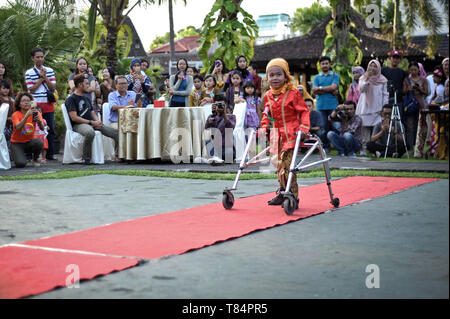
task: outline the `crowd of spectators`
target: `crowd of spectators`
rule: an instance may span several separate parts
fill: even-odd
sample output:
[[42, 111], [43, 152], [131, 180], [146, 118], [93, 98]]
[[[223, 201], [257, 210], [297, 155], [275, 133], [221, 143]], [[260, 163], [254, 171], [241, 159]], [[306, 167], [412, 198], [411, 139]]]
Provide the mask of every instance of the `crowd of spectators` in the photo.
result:
[[[297, 85], [297, 89], [308, 107], [310, 115], [310, 133], [319, 136], [327, 153], [333, 146], [340, 156], [366, 156], [368, 152], [380, 158], [387, 149], [387, 156], [400, 157], [406, 152], [417, 158], [422, 158], [425, 144], [432, 145], [440, 130], [428, 114], [420, 112], [432, 105], [448, 105], [449, 62], [448, 57], [428, 75], [420, 62], [410, 61], [407, 72], [399, 67], [402, 58], [401, 51], [390, 51], [389, 66], [383, 67], [377, 59], [369, 61], [366, 69], [362, 66], [353, 67], [353, 81], [347, 93], [346, 100], [339, 102], [340, 75], [332, 69], [331, 58], [324, 56], [319, 58], [320, 73], [313, 77], [310, 93], [302, 84]], [[211, 103], [213, 114], [206, 119], [205, 129], [216, 128], [220, 131], [226, 128], [233, 129], [237, 122], [233, 113], [236, 103], [246, 103], [244, 128], [259, 129], [266, 101], [264, 97], [269, 88], [267, 77], [258, 76], [256, 65], [251, 65], [245, 56], [237, 56], [233, 70], [227, 69], [223, 60], [216, 58], [207, 74], [202, 74], [184, 58], [178, 59], [175, 72], [158, 88], [160, 99], [167, 101], [167, 107], [201, 107]], [[118, 132], [118, 110], [129, 107], [147, 107], [157, 99], [156, 89], [146, 72], [149, 67], [148, 60], [132, 59], [128, 74], [118, 75], [109, 67], [101, 71], [102, 80], [97, 79], [86, 58], [80, 57], [75, 64], [75, 72], [68, 77], [69, 95], [65, 103], [74, 130], [84, 136], [83, 160], [85, 164], [90, 164], [91, 158], [90, 149], [96, 130], [116, 141], [116, 160], [121, 161], [117, 156]], [[15, 93], [5, 65], [0, 61], [0, 102], [9, 104], [8, 118], [4, 132], [11, 156], [17, 167], [24, 167], [29, 159], [35, 167], [49, 160], [55, 160], [54, 153], [55, 126], [54, 107], [57, 98], [55, 73], [53, 69], [44, 65], [46, 52], [38, 48], [30, 52], [34, 67], [26, 71], [25, 77], [28, 92]], [[110, 126], [104, 126], [100, 120], [103, 103], [109, 103], [109, 116]], [[392, 112], [397, 105], [400, 112], [401, 122], [392, 124]], [[235, 151], [231, 143], [232, 149], [211, 150], [211, 155], [233, 153], [234, 159]], [[443, 149], [444, 157], [448, 158], [448, 150]], [[437, 145], [430, 152], [437, 152]], [[221, 145], [225, 148], [225, 140]]]

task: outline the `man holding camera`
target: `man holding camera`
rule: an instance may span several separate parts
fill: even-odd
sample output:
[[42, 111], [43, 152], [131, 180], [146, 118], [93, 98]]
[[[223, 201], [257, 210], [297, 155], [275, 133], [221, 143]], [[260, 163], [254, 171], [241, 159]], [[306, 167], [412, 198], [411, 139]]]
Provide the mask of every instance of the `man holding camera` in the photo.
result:
[[360, 116], [355, 115], [356, 104], [352, 101], [346, 101], [345, 103], [338, 106], [330, 115], [330, 120], [334, 121], [339, 120], [342, 123], [340, 135], [333, 131], [329, 131], [327, 135], [328, 139], [335, 147], [338, 151], [340, 156], [348, 155], [349, 157], [356, 158], [356, 153], [361, 149], [362, 129], [362, 120]]
[[[223, 95], [216, 95], [214, 98], [214, 103], [212, 106], [212, 113], [206, 121], [205, 125], [205, 129], [215, 128], [217, 133], [220, 132], [221, 136], [221, 140], [214, 139], [214, 154], [227, 162], [232, 163], [235, 157], [235, 152], [233, 144], [233, 131], [235, 127], [236, 121], [235, 115], [231, 114], [231, 110], [225, 103]], [[215, 138], [213, 131], [212, 134]]]
[[[381, 113], [382, 119], [376, 126], [375, 124], [370, 141], [367, 145], [368, 151], [374, 154], [378, 158], [382, 156], [386, 150], [387, 141], [389, 133], [390, 122], [392, 113], [392, 106], [387, 104], [383, 106]], [[402, 136], [399, 132], [401, 128], [397, 128], [393, 123], [391, 130], [390, 140], [387, 152], [387, 157], [402, 157], [406, 151], [404, 146], [404, 142]], [[400, 122], [398, 125], [402, 125]]]

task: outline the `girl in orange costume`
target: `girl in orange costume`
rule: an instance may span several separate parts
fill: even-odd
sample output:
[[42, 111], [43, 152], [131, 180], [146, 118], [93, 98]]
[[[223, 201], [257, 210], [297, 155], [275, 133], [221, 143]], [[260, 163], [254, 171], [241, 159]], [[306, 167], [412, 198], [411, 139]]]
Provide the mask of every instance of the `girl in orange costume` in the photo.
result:
[[[268, 130], [272, 121], [272, 127], [276, 131], [271, 133], [273, 142], [275, 136], [278, 146], [278, 165], [277, 169], [280, 188], [277, 192], [277, 196], [267, 203], [270, 205], [282, 205], [284, 197], [280, 192], [285, 190], [287, 182], [294, 149], [296, 140], [296, 132], [301, 131], [305, 134], [308, 134], [310, 127], [310, 115], [309, 110], [300, 93], [292, 83], [292, 77], [290, 76], [288, 63], [284, 59], [278, 58], [270, 61], [266, 68], [266, 72], [270, 88], [264, 97], [264, 108], [263, 117], [261, 121], [261, 129]], [[291, 191], [294, 195], [297, 201], [298, 207], [298, 186], [295, 172], [294, 174], [291, 186]]]

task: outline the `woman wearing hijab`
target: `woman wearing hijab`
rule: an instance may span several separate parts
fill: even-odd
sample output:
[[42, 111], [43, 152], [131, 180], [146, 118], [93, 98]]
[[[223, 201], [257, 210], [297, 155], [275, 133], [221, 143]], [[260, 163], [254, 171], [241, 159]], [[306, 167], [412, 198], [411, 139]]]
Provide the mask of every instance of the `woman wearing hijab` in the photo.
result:
[[309, 99], [313, 100], [312, 96], [309, 94], [304, 85], [299, 84], [297, 87], [297, 88], [299, 91], [301, 95], [304, 100]]
[[[268, 202], [269, 205], [281, 205], [283, 202], [283, 196], [280, 192], [285, 190], [288, 178], [296, 140], [296, 133], [301, 130], [304, 134], [308, 134], [310, 127], [310, 121], [309, 110], [298, 89], [292, 83], [292, 78], [289, 72], [289, 65], [284, 59], [278, 58], [270, 61], [266, 69], [267, 78], [271, 89], [264, 95], [264, 108], [263, 117], [261, 121], [261, 129], [268, 130], [271, 122], [274, 130], [272, 133], [272, 141], [276, 141], [275, 150], [271, 149], [271, 153], [278, 153], [278, 168], [277, 166], [278, 179], [280, 187], [275, 198]], [[291, 190], [297, 201], [296, 209], [298, 207], [298, 186], [295, 173], [292, 181]]]
[[367, 156], [367, 144], [370, 140], [373, 127], [381, 121], [380, 113], [383, 106], [389, 102], [389, 94], [387, 90], [387, 80], [381, 73], [381, 64], [376, 60], [371, 60], [368, 65], [367, 72], [360, 78], [358, 87], [361, 94], [356, 109], [356, 114], [362, 118], [362, 145], [361, 156]]
[[[253, 77], [251, 73], [248, 71], [248, 67], [247, 58], [243, 55], [241, 55], [236, 58], [236, 66], [234, 70], [231, 71], [239, 71], [242, 75], [242, 83], [244, 83], [248, 81], [253, 81]], [[231, 79], [230, 75], [234, 72], [230, 72], [226, 82], [224, 90], [226, 91], [231, 83]]]
[[[128, 84], [128, 90], [133, 91], [137, 94], [139, 94], [142, 102], [142, 107], [144, 108], [148, 105], [148, 101], [147, 94], [150, 88], [151, 82], [150, 78], [143, 74], [141, 70], [141, 60], [136, 58], [132, 60], [130, 67], [130, 74], [126, 75], [126, 77]], [[139, 101], [136, 99], [136, 103]]]
[[359, 90], [358, 85], [360, 77], [364, 75], [365, 74], [365, 70], [361, 66], [357, 66], [352, 68], [353, 77], [353, 81], [350, 87], [348, 94], [347, 100], [355, 102], [356, 106], [358, 104], [359, 98], [361, 94]]

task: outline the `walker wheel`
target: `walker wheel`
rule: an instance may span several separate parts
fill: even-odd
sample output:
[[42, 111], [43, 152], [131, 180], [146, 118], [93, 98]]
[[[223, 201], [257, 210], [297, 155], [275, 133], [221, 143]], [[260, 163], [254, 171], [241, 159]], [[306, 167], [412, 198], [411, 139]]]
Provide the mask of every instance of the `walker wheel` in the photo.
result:
[[224, 191], [223, 194], [222, 203], [224, 208], [228, 210], [229, 210], [233, 207], [234, 203], [234, 198], [233, 194], [229, 191]]
[[295, 200], [294, 198], [289, 196], [290, 197], [285, 197], [285, 198], [282, 205], [286, 214], [288, 215], [292, 215], [294, 212], [296, 208], [295, 204]]
[[334, 198], [332, 201], [332, 205], [336, 208], [338, 208], [340, 204], [340, 202], [339, 198]]

